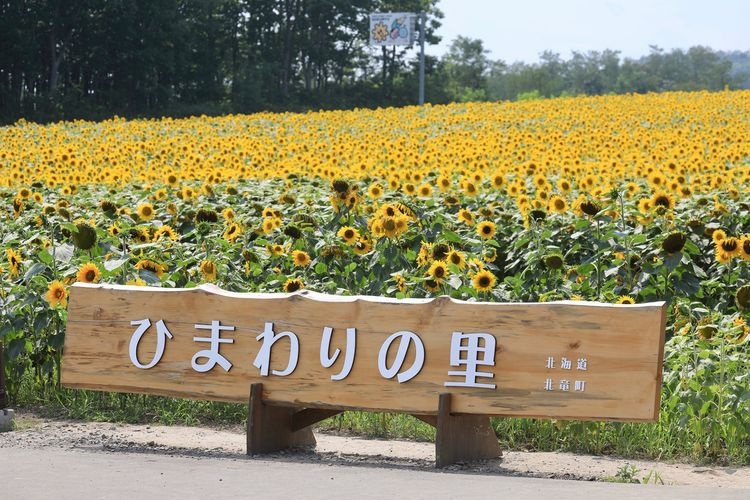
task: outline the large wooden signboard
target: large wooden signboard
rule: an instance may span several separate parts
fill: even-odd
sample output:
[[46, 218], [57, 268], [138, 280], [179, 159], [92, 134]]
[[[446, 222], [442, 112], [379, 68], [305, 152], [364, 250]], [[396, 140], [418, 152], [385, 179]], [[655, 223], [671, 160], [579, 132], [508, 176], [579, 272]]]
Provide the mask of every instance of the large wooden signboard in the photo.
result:
[[68, 387], [157, 394], [191, 398], [246, 402], [251, 383], [262, 383], [263, 401], [275, 405], [314, 408], [386, 410], [428, 415], [437, 413], [439, 395], [450, 394], [450, 412], [457, 414], [628, 421], [654, 421], [658, 416], [664, 336], [665, 304], [618, 305], [572, 302], [525, 304], [462, 302], [448, 298], [401, 300], [367, 297], [328, 296], [310, 292], [291, 294], [236, 294], [205, 285], [193, 290], [78, 284], [72, 286], [61, 380]]

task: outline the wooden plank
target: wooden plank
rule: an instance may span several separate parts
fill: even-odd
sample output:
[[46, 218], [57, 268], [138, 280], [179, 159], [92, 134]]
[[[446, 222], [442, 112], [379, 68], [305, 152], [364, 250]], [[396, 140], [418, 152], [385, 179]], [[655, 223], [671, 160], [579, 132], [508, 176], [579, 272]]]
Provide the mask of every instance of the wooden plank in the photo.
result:
[[[435, 415], [438, 394], [450, 392], [453, 413], [570, 419], [654, 421], [658, 415], [664, 337], [665, 303], [622, 305], [570, 302], [522, 304], [463, 302], [448, 298], [399, 300], [368, 297], [338, 297], [306, 292], [291, 294], [237, 294], [206, 286], [188, 290], [77, 284], [71, 287], [62, 376], [64, 386], [240, 402], [246, 401], [249, 383], [263, 382], [266, 404], [313, 408], [386, 410]], [[476, 365], [476, 371], [491, 374], [491, 378], [477, 378], [476, 382], [491, 383], [495, 388], [449, 386], [445, 383], [465, 383], [468, 377], [448, 373], [467, 370], [467, 365], [450, 366], [453, 332], [489, 334], [495, 341], [493, 366]], [[401, 384], [396, 377], [386, 378], [379, 366], [379, 351], [395, 332], [412, 331], [424, 346], [424, 365], [415, 377]], [[202, 374], [190, 365], [198, 351], [209, 349], [211, 344], [193, 339], [211, 337], [211, 322], [234, 329], [219, 332], [221, 338], [233, 341], [217, 346], [231, 366], [227, 372], [219, 364]], [[289, 364], [292, 341], [284, 336], [272, 346], [268, 377], [253, 364], [260, 352], [267, 323], [275, 335], [293, 331], [299, 343], [298, 363], [289, 376], [273, 375], [273, 370], [283, 373]], [[128, 354], [133, 334], [146, 319], [151, 325], [137, 344], [137, 361], [144, 367], [155, 357], [158, 321], [173, 337], [165, 338], [163, 356], [153, 368], [137, 368]], [[341, 380], [332, 380], [345, 369], [348, 328], [355, 328], [356, 348], [350, 373]], [[328, 369], [320, 361], [325, 326], [333, 329], [326, 356], [332, 358], [338, 348], [339, 356]], [[386, 352], [385, 367], [392, 367], [400, 342], [397, 338]], [[405, 371], [416, 359], [415, 343], [410, 343], [402, 366]]]
[[439, 407], [437, 418], [435, 447], [436, 451], [436, 467], [443, 467], [461, 462], [473, 462], [500, 457], [502, 455], [498, 440], [491, 425], [489, 417], [478, 415], [451, 415], [451, 393], [444, 393], [439, 395]]
[[307, 408], [296, 412], [292, 415], [291, 430], [296, 431], [312, 425], [321, 421], [339, 414], [343, 412], [342, 410], [311, 408]]
[[292, 430], [292, 419], [295, 412], [294, 408], [286, 407], [278, 407], [265, 404], [263, 400], [263, 383], [253, 383], [251, 387], [249, 400], [246, 439], [247, 443], [247, 454], [252, 455], [269, 453], [295, 447], [314, 446], [316, 441], [311, 428], [307, 427], [296, 430]]

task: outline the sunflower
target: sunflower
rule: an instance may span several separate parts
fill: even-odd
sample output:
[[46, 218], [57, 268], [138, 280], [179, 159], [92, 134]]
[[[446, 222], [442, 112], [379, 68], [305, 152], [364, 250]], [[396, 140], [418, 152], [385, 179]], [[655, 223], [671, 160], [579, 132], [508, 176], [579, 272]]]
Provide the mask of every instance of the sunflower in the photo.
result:
[[577, 208], [584, 214], [592, 217], [596, 215], [601, 209], [599, 205], [593, 201], [584, 199], [580, 203]]
[[402, 186], [402, 190], [407, 194], [410, 195], [414, 195], [417, 191], [417, 189], [415, 185], [411, 183], [406, 183]]
[[490, 263], [494, 262], [496, 260], [497, 256], [497, 250], [494, 248], [486, 248], [483, 254], [483, 258], [485, 262]]
[[345, 241], [349, 245], [355, 245], [358, 241], [360, 237], [359, 232], [354, 228], [349, 226], [345, 226], [338, 229], [337, 235]]
[[739, 255], [742, 259], [746, 261], [750, 261], [750, 234], [743, 236], [740, 240], [740, 250]]
[[272, 216], [267, 218], [264, 218], [262, 223], [261, 230], [264, 234], [269, 234], [275, 230], [276, 226]]
[[136, 279], [128, 280], [125, 285], [134, 286], [148, 286], [146, 282], [143, 279], [139, 278], [134, 278]]
[[137, 210], [138, 217], [142, 220], [149, 221], [153, 219], [155, 215], [154, 206], [150, 203], [146, 202], [138, 205]]
[[466, 209], [460, 209], [457, 216], [459, 221], [466, 223], [468, 225], [473, 225], [474, 223], [474, 217], [472, 213], [468, 210]]
[[622, 295], [620, 296], [619, 296], [616, 302], [618, 304], [623, 304], [628, 305], [635, 304], [635, 299], [629, 295]]
[[443, 261], [447, 259], [448, 255], [452, 250], [448, 244], [444, 243], [435, 243], [431, 248], [431, 254], [432, 260]]
[[427, 278], [423, 283], [426, 290], [431, 293], [434, 293], [439, 291], [442, 284], [442, 282], [431, 278]]
[[403, 276], [399, 274], [395, 274], [394, 276], [393, 274], [393, 280], [396, 285], [397, 289], [402, 293], [405, 293], [407, 289], [407, 283]]
[[239, 237], [242, 232], [242, 227], [237, 223], [231, 223], [226, 229], [223, 234], [223, 238], [229, 242], [233, 242]]
[[78, 281], [88, 283], [95, 283], [99, 281], [101, 277], [101, 273], [98, 267], [93, 263], [89, 262], [81, 266], [81, 267], [77, 273], [76, 277]]
[[681, 251], [685, 244], [688, 237], [683, 232], [678, 231], [670, 234], [665, 238], [661, 245], [663, 250], [670, 254], [673, 254]]
[[160, 279], [163, 275], [166, 267], [153, 261], [144, 259], [137, 262], [134, 267], [140, 271], [141, 270], [148, 271], [154, 273]]
[[283, 255], [285, 252], [285, 247], [279, 244], [274, 244], [272, 245], [267, 245], [266, 250], [267, 248], [267, 250], [271, 256], [276, 256]]
[[731, 261], [732, 258], [741, 254], [740, 240], [734, 237], [727, 237], [715, 243], [716, 260], [721, 264], [726, 264]]
[[58, 306], [65, 307], [67, 303], [67, 292], [64, 283], [58, 280], [56, 280], [51, 282], [48, 286], [47, 292], [45, 297], [51, 308]]
[[493, 238], [496, 232], [496, 226], [494, 222], [488, 221], [481, 221], [476, 227], [476, 231], [479, 236], [483, 239], [487, 240]]
[[750, 310], [750, 285], [744, 285], [737, 289], [735, 296], [735, 302], [738, 308], [743, 311], [747, 311]]
[[304, 283], [299, 279], [289, 279], [284, 283], [283, 288], [284, 292], [289, 293], [295, 292], [303, 288], [304, 288]]
[[456, 251], [451, 249], [447, 256], [447, 263], [457, 266], [462, 271], [466, 266], [466, 259], [465, 255], [461, 252]]
[[372, 243], [369, 237], [361, 237], [354, 246], [354, 250], [355, 254], [360, 255], [364, 255], [368, 253], [372, 250]]
[[563, 197], [556, 195], [551, 197], [548, 203], [547, 207], [549, 211], [560, 214], [567, 212], [568, 207], [567, 203]]
[[147, 228], [142, 227], [140, 228], [135, 228], [130, 230], [131, 237], [138, 243], [141, 244], [149, 243], [151, 241], [151, 237], [150, 232]]
[[382, 185], [378, 183], [374, 183], [369, 186], [368, 190], [368, 194], [371, 198], [376, 199], [380, 198], [383, 194], [384, 193], [384, 189]]
[[706, 235], [711, 237], [712, 241], [717, 245], [723, 240], [727, 238], [727, 235], [725, 231], [721, 229], [707, 229]]
[[226, 208], [222, 210], [222, 215], [226, 221], [230, 221], [234, 219], [235, 218], [235, 214], [234, 210], [230, 207]]
[[427, 272], [427, 274], [435, 280], [440, 281], [447, 277], [449, 271], [445, 262], [443, 261], [434, 261], [431, 265]]
[[217, 267], [213, 260], [209, 259], [205, 259], [200, 264], [200, 271], [205, 281], [211, 282], [216, 280], [217, 274]]
[[674, 198], [668, 192], [659, 190], [654, 193], [651, 199], [651, 204], [654, 208], [659, 207], [663, 207], [667, 210], [674, 208], [675, 204]]
[[431, 197], [433, 193], [433, 189], [432, 185], [428, 183], [423, 183], [425, 184], [420, 185], [417, 190], [420, 197], [427, 198]]
[[496, 282], [496, 278], [494, 274], [488, 270], [483, 269], [474, 274], [472, 281], [472, 285], [474, 289], [481, 292], [485, 292], [490, 291], [494, 287]]
[[556, 252], [545, 255], [544, 260], [545, 265], [548, 269], [553, 270], [558, 270], [563, 267], [564, 261], [563, 256], [559, 253]]
[[20, 267], [22, 261], [21, 255], [10, 248], [6, 248], [6, 254], [7, 260], [9, 264], [9, 268], [10, 276], [18, 276]]
[[171, 241], [175, 241], [179, 238], [176, 232], [171, 226], [167, 225], [163, 225], [155, 231], [153, 239], [156, 241], [165, 238]]
[[308, 253], [304, 251], [300, 250], [294, 250], [291, 255], [292, 259], [294, 265], [298, 267], [304, 267], [310, 264], [311, 259]]
[[205, 208], [201, 208], [197, 210], [194, 218], [196, 223], [204, 222], [209, 223], [215, 223], [219, 221], [218, 213], [214, 210]]

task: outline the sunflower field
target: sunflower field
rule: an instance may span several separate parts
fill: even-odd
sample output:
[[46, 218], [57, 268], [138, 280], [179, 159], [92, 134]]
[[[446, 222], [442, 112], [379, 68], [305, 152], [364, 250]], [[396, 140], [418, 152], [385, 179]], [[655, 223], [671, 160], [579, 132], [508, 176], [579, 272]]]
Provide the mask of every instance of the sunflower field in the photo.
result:
[[[601, 451], [631, 435], [640, 448], [616, 448], [660, 456], [686, 455], [750, 463], [750, 367], [748, 352], [750, 305], [750, 90], [712, 93], [672, 93], [362, 110], [128, 121], [117, 118], [102, 122], [64, 122], [44, 126], [22, 121], [0, 129], [0, 237], [4, 256], [0, 269], [0, 339], [3, 343], [9, 394], [15, 398], [24, 380], [39, 388], [56, 388], [65, 327], [68, 287], [76, 281], [190, 288], [207, 281], [232, 291], [291, 292], [304, 288], [326, 293], [413, 297], [450, 296], [466, 300], [526, 302], [572, 300], [630, 303], [664, 300], [669, 304], [661, 419], [658, 424], [549, 423], [517, 424], [513, 435], [553, 433], [554, 446], [579, 446]], [[571, 434], [590, 436], [588, 442], [572, 441]]]

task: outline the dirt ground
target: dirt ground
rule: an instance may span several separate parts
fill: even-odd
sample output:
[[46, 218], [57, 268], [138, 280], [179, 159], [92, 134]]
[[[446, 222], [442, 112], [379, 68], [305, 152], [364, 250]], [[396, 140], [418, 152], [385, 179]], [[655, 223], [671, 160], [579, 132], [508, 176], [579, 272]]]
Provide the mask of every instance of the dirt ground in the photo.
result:
[[[14, 431], [0, 433], [0, 458], [3, 448], [57, 448], [109, 452], [144, 452], [167, 455], [224, 457], [229, 459], [244, 457], [246, 442], [244, 428], [214, 428], [152, 425], [134, 425], [47, 419], [23, 412], [16, 412]], [[527, 452], [505, 451], [501, 458], [477, 464], [459, 464], [449, 468], [460, 472], [593, 481], [610, 480], [617, 475], [627, 473], [637, 481], [672, 485], [715, 486], [725, 488], [750, 488], [750, 467], [698, 466], [694, 465], [548, 452]], [[291, 451], [270, 455], [271, 460], [291, 462], [318, 462], [357, 466], [434, 469], [434, 444], [395, 440], [375, 440], [316, 432], [317, 445], [315, 449]]]

